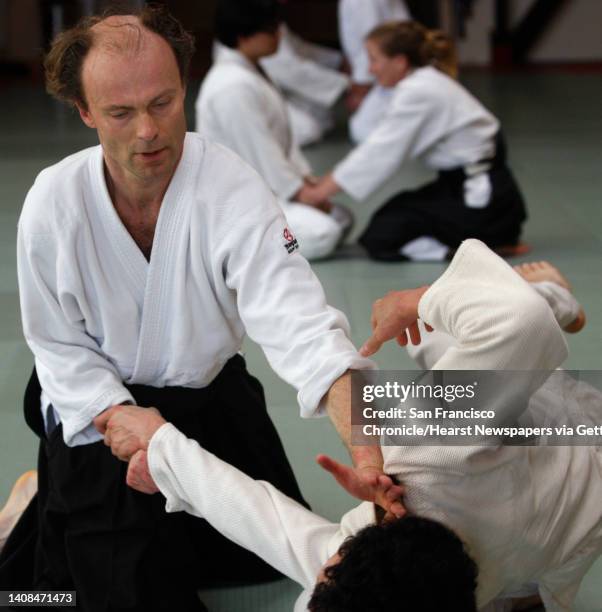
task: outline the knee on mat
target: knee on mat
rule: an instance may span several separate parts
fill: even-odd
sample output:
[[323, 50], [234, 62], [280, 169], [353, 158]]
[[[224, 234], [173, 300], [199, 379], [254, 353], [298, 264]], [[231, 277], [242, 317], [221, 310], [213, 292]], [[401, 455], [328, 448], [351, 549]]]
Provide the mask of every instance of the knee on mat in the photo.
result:
[[299, 236], [300, 253], [308, 260], [322, 259], [331, 255], [335, 250], [339, 242], [343, 232], [343, 228], [335, 224], [332, 228], [314, 232], [304, 233]]

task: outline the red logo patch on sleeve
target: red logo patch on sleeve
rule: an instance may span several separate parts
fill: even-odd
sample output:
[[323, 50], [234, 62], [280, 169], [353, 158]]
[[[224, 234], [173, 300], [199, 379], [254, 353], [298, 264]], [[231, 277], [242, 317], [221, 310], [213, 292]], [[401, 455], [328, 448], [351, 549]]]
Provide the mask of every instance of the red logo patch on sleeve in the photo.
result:
[[284, 244], [285, 248], [289, 254], [293, 252], [299, 248], [299, 245], [297, 240], [292, 233], [288, 227], [286, 227], [283, 232]]

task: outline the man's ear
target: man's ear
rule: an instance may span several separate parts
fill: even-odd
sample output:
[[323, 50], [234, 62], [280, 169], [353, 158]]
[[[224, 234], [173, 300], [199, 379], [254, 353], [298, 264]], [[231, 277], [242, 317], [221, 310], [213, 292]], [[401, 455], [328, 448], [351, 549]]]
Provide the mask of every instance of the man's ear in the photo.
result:
[[82, 120], [87, 127], [95, 129], [96, 125], [92, 116], [88, 109], [84, 107], [80, 102], [76, 102], [76, 107]]

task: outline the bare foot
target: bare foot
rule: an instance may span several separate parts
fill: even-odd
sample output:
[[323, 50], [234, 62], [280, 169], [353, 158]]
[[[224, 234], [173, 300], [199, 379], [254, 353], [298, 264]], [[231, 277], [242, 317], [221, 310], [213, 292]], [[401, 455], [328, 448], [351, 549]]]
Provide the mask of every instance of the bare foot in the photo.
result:
[[30, 470], [19, 477], [15, 483], [4, 507], [0, 512], [0, 550], [2, 549], [9, 535], [27, 506], [37, 491], [37, 471]]
[[549, 281], [554, 282], [568, 290], [571, 291], [571, 287], [568, 280], [557, 268], [547, 261], [541, 261], [526, 263], [514, 266], [514, 270], [528, 282], [533, 283], [538, 282]]
[[[533, 283], [537, 282], [550, 281], [555, 283], [572, 292], [571, 286], [568, 280], [557, 268], [547, 261], [540, 261], [521, 264], [514, 267], [514, 270], [528, 282]], [[584, 311], [581, 307], [579, 313], [576, 319], [564, 328], [564, 331], [568, 333], [577, 333], [585, 326], [586, 318]]]

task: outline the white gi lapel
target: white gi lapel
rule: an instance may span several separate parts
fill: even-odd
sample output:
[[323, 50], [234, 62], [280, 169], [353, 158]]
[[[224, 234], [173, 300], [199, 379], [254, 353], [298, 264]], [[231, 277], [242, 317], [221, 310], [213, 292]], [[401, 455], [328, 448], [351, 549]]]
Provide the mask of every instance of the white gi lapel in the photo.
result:
[[110, 249], [114, 252], [129, 277], [132, 291], [136, 298], [137, 303], [141, 305], [145, 290], [148, 262], [117, 214], [107, 188], [104, 175], [104, 161], [102, 147], [98, 146], [98, 152], [90, 158], [92, 182], [93, 186], [92, 192], [96, 200], [96, 206], [90, 208], [96, 216], [95, 224], [100, 224], [104, 229], [104, 233], [110, 245]]
[[131, 383], [149, 384], [160, 377], [161, 359], [164, 348], [164, 334], [167, 328], [163, 320], [172, 306], [169, 302], [173, 296], [172, 288], [176, 271], [178, 237], [185, 231], [185, 215], [186, 209], [185, 200], [193, 195], [188, 183], [193, 175], [191, 168], [194, 164], [193, 148], [185, 142], [184, 152], [162, 202], [153, 240], [153, 244], [146, 282], [141, 326], [135, 367], [131, 379]]

